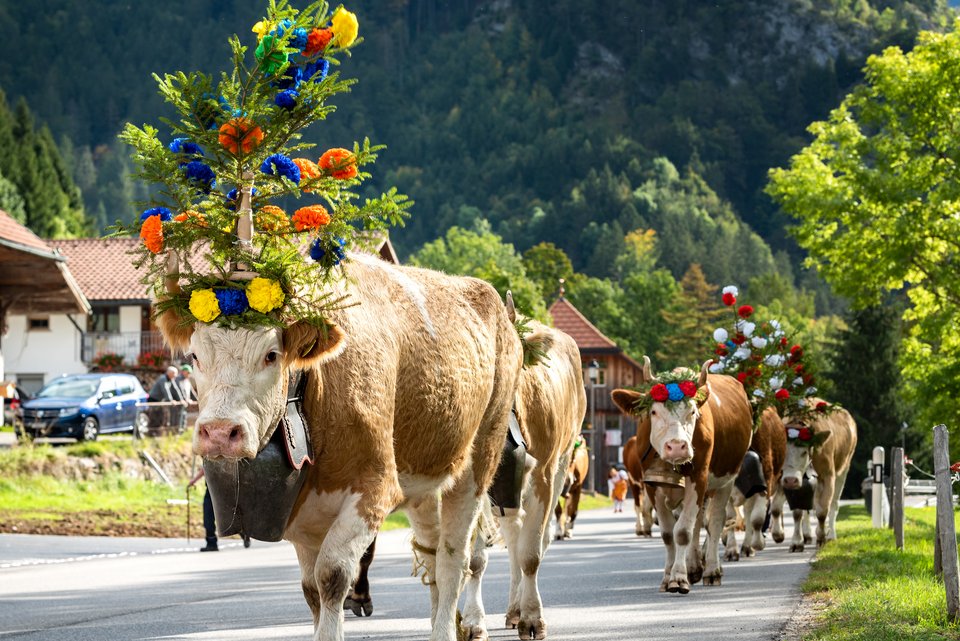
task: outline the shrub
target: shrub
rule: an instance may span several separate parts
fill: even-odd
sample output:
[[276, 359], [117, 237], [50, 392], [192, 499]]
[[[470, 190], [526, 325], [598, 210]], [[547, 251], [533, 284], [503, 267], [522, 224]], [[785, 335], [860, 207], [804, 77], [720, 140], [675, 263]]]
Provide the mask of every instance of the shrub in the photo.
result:
[[101, 371], [107, 372], [116, 370], [122, 366], [124, 362], [124, 356], [110, 352], [106, 352], [97, 355], [91, 363], [93, 367]]

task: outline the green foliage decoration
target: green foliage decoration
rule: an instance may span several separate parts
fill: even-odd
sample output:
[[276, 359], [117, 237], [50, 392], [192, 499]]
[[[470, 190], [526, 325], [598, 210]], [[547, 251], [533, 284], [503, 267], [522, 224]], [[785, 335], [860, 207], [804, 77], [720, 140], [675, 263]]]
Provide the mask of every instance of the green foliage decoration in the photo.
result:
[[[163, 119], [171, 135], [168, 142], [156, 127], [127, 124], [120, 138], [132, 147], [138, 178], [160, 186], [136, 225], [116, 224], [114, 235], [140, 234], [144, 242], [135, 250], [135, 265], [146, 269], [145, 280], [159, 300], [156, 314], [172, 309], [188, 322], [201, 321], [228, 327], [280, 326], [297, 319], [324, 327], [326, 312], [348, 302], [325, 291], [324, 286], [343, 274], [336, 267], [346, 258], [346, 250], [365, 243], [373, 233], [404, 222], [411, 202], [394, 189], [359, 203], [358, 187], [372, 176], [363, 169], [375, 161], [379, 149], [366, 139], [351, 150], [331, 148], [316, 160], [295, 157], [314, 146], [300, 141], [304, 128], [324, 119], [335, 109], [329, 100], [355, 83], [333, 70], [358, 42], [356, 17], [341, 6], [331, 13], [326, 2], [314, 2], [300, 12], [283, 0], [270, 0], [265, 17], [251, 30], [258, 35], [253, 60], [238, 35], [229, 38], [233, 69], [216, 80], [203, 72], [154, 75], [164, 100], [176, 110], [177, 119]], [[310, 200], [291, 216], [274, 203], [306, 197]], [[165, 276], [177, 269], [179, 291], [165, 292]], [[308, 247], [312, 261], [303, 259]]]

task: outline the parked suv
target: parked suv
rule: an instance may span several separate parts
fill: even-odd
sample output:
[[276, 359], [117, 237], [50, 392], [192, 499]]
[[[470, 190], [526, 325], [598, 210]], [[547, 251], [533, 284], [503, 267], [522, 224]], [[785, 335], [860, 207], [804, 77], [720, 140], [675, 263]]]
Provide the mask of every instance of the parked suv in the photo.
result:
[[147, 395], [137, 378], [131, 374], [111, 373], [69, 375], [55, 379], [47, 384], [31, 399], [21, 403], [22, 435], [27, 438], [44, 437], [66, 437], [94, 441], [100, 433], [133, 432], [138, 436], [144, 435], [148, 425], [147, 417], [139, 406], [147, 401]]

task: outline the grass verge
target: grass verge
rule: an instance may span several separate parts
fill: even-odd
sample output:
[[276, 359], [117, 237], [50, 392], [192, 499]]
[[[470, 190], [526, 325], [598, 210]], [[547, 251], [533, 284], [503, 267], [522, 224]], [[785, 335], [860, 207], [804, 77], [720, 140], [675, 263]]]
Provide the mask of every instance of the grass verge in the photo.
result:
[[935, 508], [909, 508], [905, 511], [904, 550], [897, 552], [891, 528], [874, 529], [864, 506], [842, 506], [837, 526], [838, 539], [820, 550], [802, 590], [810, 596], [826, 604], [813, 629], [803, 637], [804, 641], [924, 641], [960, 639], [960, 626], [947, 623], [944, 585], [933, 575], [934, 556]]

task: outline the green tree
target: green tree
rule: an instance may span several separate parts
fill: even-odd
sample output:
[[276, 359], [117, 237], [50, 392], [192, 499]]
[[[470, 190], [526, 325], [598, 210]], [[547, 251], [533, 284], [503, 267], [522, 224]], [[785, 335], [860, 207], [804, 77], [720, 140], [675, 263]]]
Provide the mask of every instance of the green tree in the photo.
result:
[[24, 201], [16, 187], [13, 183], [0, 174], [0, 208], [7, 213], [13, 218], [22, 224], [26, 222], [26, 213]]
[[708, 283], [699, 264], [693, 263], [688, 269], [679, 283], [680, 290], [669, 306], [662, 309], [660, 315], [669, 331], [663, 338], [657, 353], [661, 368], [666, 369], [678, 366], [699, 367], [709, 356], [709, 352], [704, 348], [710, 344], [714, 329], [725, 324], [729, 312], [719, 304], [716, 285]]
[[501, 237], [491, 231], [489, 222], [480, 218], [475, 224], [474, 230], [468, 230], [457, 227], [451, 227], [443, 237], [426, 244], [409, 258], [412, 264], [453, 274], [467, 275], [483, 279], [492, 284], [503, 297], [511, 290], [517, 307], [522, 313], [542, 321], [547, 320], [547, 311], [539, 285], [527, 276], [522, 259], [511, 244], [504, 243]]
[[800, 244], [809, 251], [810, 261], [837, 291], [861, 306], [879, 303], [887, 292], [906, 289], [910, 305], [904, 316], [911, 322], [901, 364], [922, 410], [923, 421], [958, 424], [960, 407], [942, 400], [960, 395], [960, 338], [956, 330], [960, 313], [960, 171], [955, 123], [958, 113], [956, 97], [960, 91], [960, 30], [945, 34], [921, 33], [918, 45], [908, 54], [894, 46], [867, 61], [866, 82], [849, 94], [827, 120], [810, 125], [815, 140], [791, 160], [789, 169], [772, 170], [768, 193], [800, 222], [794, 232]]
[[545, 302], [552, 302], [556, 297], [559, 290], [560, 279], [569, 280], [573, 275], [574, 271], [571, 261], [564, 252], [552, 243], [542, 242], [524, 251], [522, 261], [528, 277], [536, 283]]

